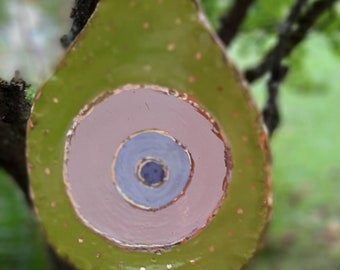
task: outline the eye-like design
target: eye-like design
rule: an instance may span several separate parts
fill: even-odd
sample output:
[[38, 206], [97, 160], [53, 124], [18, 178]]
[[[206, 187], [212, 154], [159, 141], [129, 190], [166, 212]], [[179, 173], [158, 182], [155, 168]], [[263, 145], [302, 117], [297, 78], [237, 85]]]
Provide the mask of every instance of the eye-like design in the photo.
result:
[[191, 177], [193, 168], [189, 151], [182, 146], [172, 137], [161, 131], [151, 130], [145, 130], [129, 137], [121, 143], [120, 147], [116, 156], [115, 156], [112, 170], [113, 180], [117, 189], [125, 199], [141, 209], [153, 210], [155, 211], [167, 206], [173, 202], [178, 200], [181, 195], [183, 195]]
[[52, 77], [39, 91], [29, 123], [27, 145], [28, 165], [33, 203], [48, 239], [59, 255], [66, 258], [78, 269], [120, 269], [139, 270], [162, 269], [217, 269], [241, 269], [256, 250], [271, 213], [270, 162], [267, 139], [260, 116], [248, 93], [246, 85], [228, 60], [224, 49], [206, 24], [198, 2], [194, 0], [122, 0], [100, 2], [93, 16]]
[[[128, 85], [98, 98], [83, 110], [75, 119], [67, 140], [65, 151], [64, 177], [68, 190], [68, 194], [80, 218], [90, 228], [121, 246], [136, 249], [152, 249], [168, 248], [189, 239], [209, 224], [218, 211], [225, 196], [231, 173], [232, 165], [231, 154], [225, 136], [215, 120], [193, 99], [172, 89], [149, 85]], [[180, 227], [176, 221], [181, 220]]]

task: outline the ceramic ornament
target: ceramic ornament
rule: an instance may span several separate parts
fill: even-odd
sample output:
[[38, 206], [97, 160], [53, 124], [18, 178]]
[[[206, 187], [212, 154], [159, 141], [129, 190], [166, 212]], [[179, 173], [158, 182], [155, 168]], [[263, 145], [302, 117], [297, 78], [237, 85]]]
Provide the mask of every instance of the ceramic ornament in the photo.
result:
[[58, 254], [79, 269], [121, 269], [138, 270], [171, 269], [240, 269], [256, 251], [270, 215], [271, 202], [268, 143], [261, 119], [239, 74], [229, 61], [220, 43], [208, 25], [198, 2], [191, 0], [114, 0], [101, 0], [93, 16], [57, 68], [55, 73], [39, 91], [28, 127], [27, 153], [33, 203], [47, 238]]

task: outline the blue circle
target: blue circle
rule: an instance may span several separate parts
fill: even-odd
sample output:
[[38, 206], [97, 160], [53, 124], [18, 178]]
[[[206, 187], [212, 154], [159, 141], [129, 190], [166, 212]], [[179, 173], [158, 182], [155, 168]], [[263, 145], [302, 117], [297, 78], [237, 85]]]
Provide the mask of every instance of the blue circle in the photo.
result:
[[140, 173], [141, 180], [146, 184], [150, 186], [153, 186], [158, 185], [163, 183], [165, 179], [166, 173], [162, 165], [156, 162], [151, 160], [152, 161], [148, 160], [150, 161], [145, 162], [142, 166]]
[[113, 165], [114, 176], [114, 180], [118, 190], [125, 199], [137, 206], [144, 209], [157, 209], [162, 208], [168, 205], [180, 196], [184, 191], [190, 179], [192, 167], [190, 155], [188, 151], [173, 138], [166, 134], [156, 131], [146, 131], [130, 137], [122, 143]]

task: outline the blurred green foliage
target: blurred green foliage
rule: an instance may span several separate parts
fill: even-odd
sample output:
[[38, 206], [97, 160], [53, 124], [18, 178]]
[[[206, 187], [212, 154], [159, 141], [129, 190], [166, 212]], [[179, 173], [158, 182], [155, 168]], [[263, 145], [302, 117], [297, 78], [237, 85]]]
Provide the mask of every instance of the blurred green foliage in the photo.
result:
[[8, 15], [7, 12], [5, 12], [4, 4], [6, 3], [6, 0], [0, 0], [0, 24], [7, 20], [8, 19]]
[[26, 89], [26, 98], [30, 103], [31, 104], [33, 103], [35, 96], [37, 92], [37, 89], [33, 87], [28, 87], [30, 88]]
[[22, 194], [15, 185], [14, 181], [0, 169], [0, 270], [48, 269], [47, 256], [42, 239], [41, 232], [38, 230], [37, 223]]
[[[319, 92], [328, 89], [323, 85], [328, 83], [325, 77], [316, 72], [320, 67], [316, 64], [312, 69], [310, 62], [316, 59], [316, 55], [323, 55], [326, 53], [328, 57], [340, 62], [340, 0], [334, 6], [319, 19], [316, 26], [312, 32], [318, 36], [318, 42], [312, 41], [312, 37], [308, 37], [297, 48], [288, 59], [285, 60], [289, 65], [291, 72], [285, 84], [290, 86], [289, 90], [301, 92]], [[243, 70], [255, 66], [259, 63], [267, 51], [274, 46], [277, 39], [277, 32], [282, 22], [287, 15], [292, 5], [296, 1], [292, 0], [257, 0], [251, 8], [239, 34], [229, 48], [229, 52], [236, 64]], [[213, 26], [218, 30], [220, 16], [228, 11], [234, 1], [228, 0], [203, 0], [202, 2], [209, 18], [212, 22]], [[316, 46], [320, 49], [311, 51], [310, 46]], [[316, 77], [311, 75], [317, 73]]]
[[205, 12], [211, 23], [216, 30], [220, 27], [220, 19], [222, 15], [226, 14], [226, 12], [230, 7], [233, 1], [229, 0], [201, 0]]
[[[271, 142], [273, 157], [274, 201], [274, 213], [264, 249], [258, 253], [247, 268], [247, 270], [301, 270], [340, 269], [340, 198], [338, 194], [340, 187], [340, 168], [339, 161], [340, 145], [337, 140], [340, 132], [337, 116], [340, 98], [339, 85], [339, 61], [331, 57], [332, 52], [325, 50], [321, 54], [317, 53], [324, 40], [319, 34], [315, 33], [309, 38], [306, 55], [315, 54], [315, 58], [306, 58], [304, 62], [305, 68], [311, 71], [310, 76], [319, 81], [323, 87], [321, 91], [308, 93], [295, 91], [291, 91], [291, 84], [286, 84], [281, 91], [280, 102], [282, 121], [281, 127], [274, 136]], [[265, 101], [264, 85], [262, 81], [254, 86], [253, 92], [260, 104]], [[317, 65], [321, 69], [314, 69]]]
[[[338, 1], [333, 9], [323, 15], [318, 22], [316, 27], [285, 61], [290, 67], [289, 75], [282, 85], [280, 100], [282, 123], [271, 142], [274, 161], [273, 168], [274, 190], [274, 213], [264, 249], [258, 253], [246, 268], [248, 270], [299, 270], [340, 269], [340, 198], [337, 193], [340, 187], [340, 168], [339, 161], [340, 145], [337, 141], [340, 133], [340, 126], [337, 121], [340, 80], [339, 76], [340, 68], [340, 2]], [[275, 43], [277, 30], [294, 0], [258, 0], [250, 12], [238, 36], [229, 48], [229, 53], [239, 68], [243, 70], [256, 65]], [[251, 86], [259, 106], [263, 108], [266, 98], [266, 76]], [[210, 3], [206, 7], [211, 18], [218, 17], [212, 1], [205, 0]]]

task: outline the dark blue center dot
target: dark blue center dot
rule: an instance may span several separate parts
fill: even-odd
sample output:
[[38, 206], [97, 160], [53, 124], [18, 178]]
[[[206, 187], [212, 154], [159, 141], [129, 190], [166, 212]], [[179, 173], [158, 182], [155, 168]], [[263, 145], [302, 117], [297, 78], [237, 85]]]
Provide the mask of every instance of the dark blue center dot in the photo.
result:
[[138, 177], [140, 181], [141, 181], [146, 185], [155, 187], [160, 185], [163, 184], [167, 177], [167, 169], [165, 165], [161, 164], [161, 162], [154, 160], [143, 160], [139, 165], [138, 173]]

